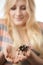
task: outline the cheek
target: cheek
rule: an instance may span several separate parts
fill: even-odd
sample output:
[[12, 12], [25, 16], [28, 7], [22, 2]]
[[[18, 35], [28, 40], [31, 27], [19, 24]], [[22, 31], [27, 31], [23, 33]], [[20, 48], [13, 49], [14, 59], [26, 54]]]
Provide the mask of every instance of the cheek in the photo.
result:
[[30, 18], [30, 14], [26, 12], [24, 14], [24, 19], [27, 20]]
[[14, 11], [10, 11], [10, 13], [9, 13], [11, 17], [14, 17], [15, 13]]

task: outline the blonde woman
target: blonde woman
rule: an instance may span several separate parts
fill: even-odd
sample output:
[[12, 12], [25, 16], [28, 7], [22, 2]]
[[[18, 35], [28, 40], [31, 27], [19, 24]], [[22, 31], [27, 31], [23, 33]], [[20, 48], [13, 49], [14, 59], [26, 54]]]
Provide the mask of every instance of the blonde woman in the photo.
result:
[[[5, 14], [6, 20], [5, 22], [7, 25], [6, 24], [7, 28], [7, 33], [5, 32], [3, 32], [3, 38], [4, 39], [4, 35], [5, 37], [7, 37], [5, 40], [3, 40], [4, 42], [2, 45], [4, 55], [5, 55], [6, 60], [11, 62], [15, 64], [22, 65], [20, 64], [24, 65], [27, 64], [25, 65], [30, 65], [28, 64], [33, 65], [39, 64], [37, 65], [43, 65], [43, 58], [42, 60], [43, 56], [43, 46], [42, 35], [40, 27], [35, 21], [35, 15], [34, 17], [35, 11], [34, 13], [35, 7], [34, 0], [7, 0], [5, 7]], [[24, 45], [28, 46], [28, 49], [26, 51], [22, 51], [20, 50], [20, 46], [21, 46]], [[39, 53], [39, 56], [37, 56], [37, 53]], [[6, 42], [6, 39], [8, 40]], [[5, 35], [6, 34], [6, 36]]]

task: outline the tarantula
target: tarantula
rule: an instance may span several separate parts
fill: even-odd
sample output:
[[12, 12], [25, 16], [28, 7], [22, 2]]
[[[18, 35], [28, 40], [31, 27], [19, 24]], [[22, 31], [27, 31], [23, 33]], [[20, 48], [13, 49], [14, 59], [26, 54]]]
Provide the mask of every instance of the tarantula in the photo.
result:
[[[27, 51], [29, 48], [29, 46], [23, 45], [19, 47], [19, 50], [23, 52], [23, 51]], [[35, 54], [39, 56], [40, 54], [40, 53], [33, 49], [31, 49]]]

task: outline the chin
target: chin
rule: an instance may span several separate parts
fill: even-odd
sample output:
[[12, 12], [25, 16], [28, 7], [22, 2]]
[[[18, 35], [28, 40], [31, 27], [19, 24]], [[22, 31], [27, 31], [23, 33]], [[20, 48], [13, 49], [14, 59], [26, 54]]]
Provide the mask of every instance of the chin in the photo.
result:
[[14, 22], [15, 25], [20, 26], [24, 25], [24, 22]]
[[22, 26], [24, 24], [14, 24], [17, 26]]

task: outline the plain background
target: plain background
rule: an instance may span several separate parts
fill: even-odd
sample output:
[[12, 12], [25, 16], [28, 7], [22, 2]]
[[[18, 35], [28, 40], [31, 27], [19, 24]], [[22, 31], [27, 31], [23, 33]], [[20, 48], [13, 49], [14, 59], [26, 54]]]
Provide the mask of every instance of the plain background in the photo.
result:
[[[36, 7], [35, 14], [36, 20], [39, 21], [43, 22], [43, 0], [35, 0]], [[0, 19], [3, 18], [4, 18], [4, 6], [6, 2], [6, 0], [0, 0]]]

